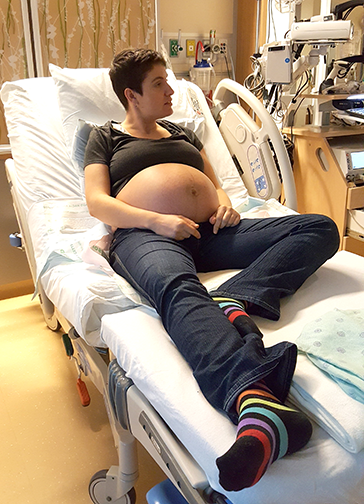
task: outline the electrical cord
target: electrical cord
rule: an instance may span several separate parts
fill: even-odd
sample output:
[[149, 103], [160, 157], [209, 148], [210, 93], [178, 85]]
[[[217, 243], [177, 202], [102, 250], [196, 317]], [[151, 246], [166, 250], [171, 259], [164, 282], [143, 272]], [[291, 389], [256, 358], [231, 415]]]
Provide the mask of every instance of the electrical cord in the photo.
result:
[[354, 222], [363, 230], [364, 230], [364, 226], [357, 220], [352, 210], [349, 210], [349, 213]]
[[303, 97], [300, 102], [299, 104], [295, 110], [292, 117], [291, 132], [291, 138], [294, 145], [294, 142], [293, 137], [294, 139], [293, 133], [294, 119], [301, 105], [305, 98], [306, 97]]
[[253, 73], [246, 78], [243, 85], [259, 99], [263, 98], [264, 94], [265, 87], [265, 83], [264, 79], [262, 75], [260, 62], [253, 56], [251, 56], [250, 59], [252, 63]]
[[269, 4], [268, 11], [269, 15], [268, 28], [268, 33], [267, 40], [271, 39], [270, 38], [270, 26], [272, 25], [274, 33], [274, 40], [277, 41], [277, 36], [275, 22], [273, 11], [273, 0], [269, 0]]
[[304, 82], [302, 82], [303, 78], [303, 76], [301, 77], [299, 86], [294, 96], [291, 101], [291, 103], [296, 103], [297, 98], [301, 92], [305, 89], [306, 86], [308, 86], [310, 80], [309, 73], [307, 70], [305, 73], [306, 81]]

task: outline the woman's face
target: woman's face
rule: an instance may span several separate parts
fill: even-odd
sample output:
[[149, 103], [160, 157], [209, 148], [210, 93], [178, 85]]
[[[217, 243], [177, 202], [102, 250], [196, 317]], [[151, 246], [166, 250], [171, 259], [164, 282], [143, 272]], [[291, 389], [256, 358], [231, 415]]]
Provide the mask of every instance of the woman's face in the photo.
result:
[[137, 94], [138, 108], [145, 117], [156, 119], [162, 118], [170, 115], [173, 113], [172, 106], [172, 96], [174, 92], [167, 82], [167, 73], [165, 68], [162, 64], [157, 64], [148, 72], [142, 84], [142, 95]]

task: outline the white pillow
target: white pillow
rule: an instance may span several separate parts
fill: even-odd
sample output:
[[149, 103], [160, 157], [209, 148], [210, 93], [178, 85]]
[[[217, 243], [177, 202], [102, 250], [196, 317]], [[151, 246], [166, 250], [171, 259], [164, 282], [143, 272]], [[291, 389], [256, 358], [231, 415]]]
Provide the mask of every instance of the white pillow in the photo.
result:
[[61, 197], [65, 198], [74, 197], [81, 197], [80, 181], [69, 156], [66, 151], [63, 130], [57, 102], [55, 86], [52, 78], [48, 77], [30, 79], [24, 79], [14, 82], [5, 82], [1, 91], [1, 96], [4, 106], [8, 132], [13, 158], [15, 162], [18, 185], [18, 192], [26, 211], [36, 202], [44, 199]]
[[60, 68], [52, 64], [49, 65], [50, 72], [56, 85], [56, 91], [65, 137], [66, 144], [70, 155], [72, 154], [72, 149], [73, 137], [76, 130], [78, 119], [101, 125], [112, 119], [116, 121], [123, 121], [125, 117], [125, 111], [119, 100], [113, 90], [108, 73], [109, 69], [78, 69]]

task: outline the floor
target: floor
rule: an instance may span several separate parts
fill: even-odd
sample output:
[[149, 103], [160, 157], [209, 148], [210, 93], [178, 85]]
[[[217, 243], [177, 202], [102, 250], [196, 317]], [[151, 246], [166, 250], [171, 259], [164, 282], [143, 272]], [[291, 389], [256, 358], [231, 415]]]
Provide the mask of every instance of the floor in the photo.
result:
[[[85, 408], [81, 406], [76, 389], [76, 369], [66, 356], [61, 338], [62, 332], [54, 333], [46, 327], [38, 301], [32, 301], [30, 295], [0, 301], [0, 442], [1, 464], [0, 479], [1, 501], [8, 504], [89, 504], [88, 483], [94, 473], [117, 463], [117, 456], [102, 397], [93, 385], [85, 379], [91, 396], [91, 405]], [[146, 504], [145, 492], [166, 477], [143, 448], [139, 446], [139, 479], [136, 485], [137, 504]]]

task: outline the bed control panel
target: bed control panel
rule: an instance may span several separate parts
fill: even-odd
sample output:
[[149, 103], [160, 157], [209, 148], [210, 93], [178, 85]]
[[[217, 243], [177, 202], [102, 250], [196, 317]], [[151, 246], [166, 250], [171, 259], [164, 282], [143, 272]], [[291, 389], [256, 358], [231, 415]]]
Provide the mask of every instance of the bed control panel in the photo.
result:
[[254, 182], [256, 190], [258, 196], [264, 199], [268, 198], [268, 186], [262, 159], [256, 146], [252, 144], [249, 147], [247, 151], [247, 155], [250, 168], [250, 172]]

